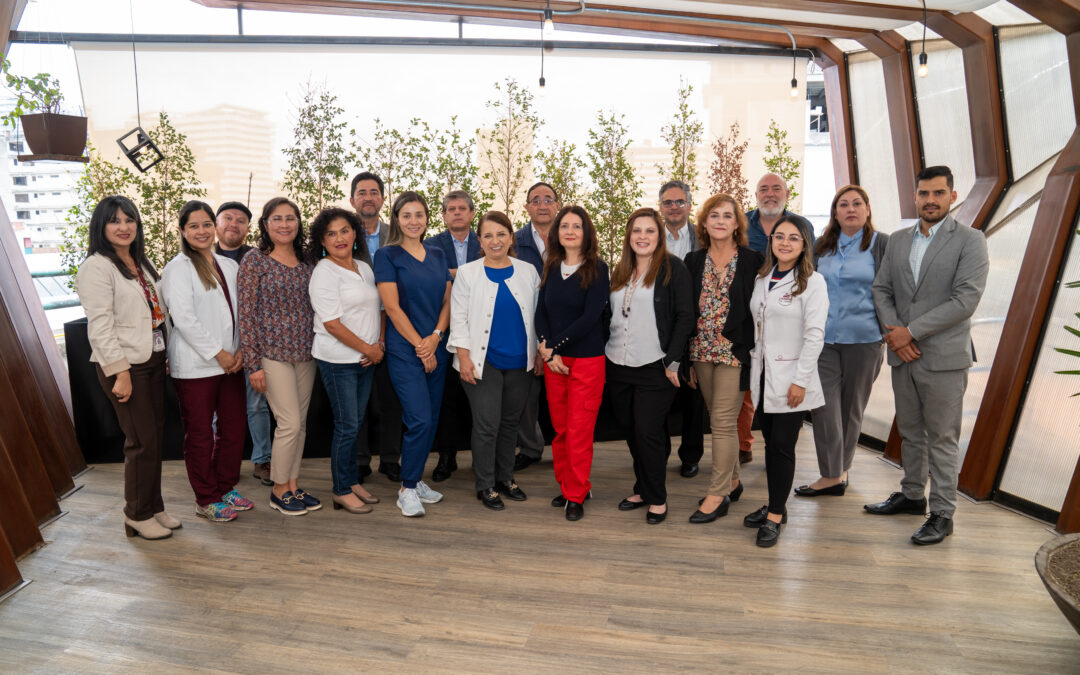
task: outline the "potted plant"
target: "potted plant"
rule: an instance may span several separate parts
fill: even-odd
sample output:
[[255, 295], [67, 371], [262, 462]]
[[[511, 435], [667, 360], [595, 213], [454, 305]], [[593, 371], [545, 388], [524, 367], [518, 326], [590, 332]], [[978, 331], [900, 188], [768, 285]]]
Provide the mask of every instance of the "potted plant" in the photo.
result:
[[32, 153], [38, 155], [81, 157], [85, 148], [87, 136], [87, 121], [85, 117], [60, 114], [60, 105], [63, 99], [58, 80], [47, 73], [40, 73], [29, 78], [10, 73], [10, 62], [0, 56], [0, 71], [3, 75], [8, 89], [17, 96], [12, 111], [0, 118], [5, 124], [15, 129], [21, 119], [24, 135]]

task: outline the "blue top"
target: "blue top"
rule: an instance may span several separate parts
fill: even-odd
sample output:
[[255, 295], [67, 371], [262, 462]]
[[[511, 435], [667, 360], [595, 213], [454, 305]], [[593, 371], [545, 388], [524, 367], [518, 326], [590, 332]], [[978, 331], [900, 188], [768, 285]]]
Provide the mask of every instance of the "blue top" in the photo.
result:
[[879, 235], [875, 234], [866, 250], [861, 250], [862, 234], [861, 229], [853, 238], [841, 232], [838, 239], [837, 252], [819, 257], [817, 270], [826, 280], [829, 299], [829, 309], [825, 332], [825, 342], [829, 344], [856, 344], [881, 342], [881, 331], [876, 314], [871, 290], [876, 271], [873, 255], [874, 240]]
[[610, 293], [608, 268], [603, 261], [598, 261], [597, 276], [587, 289], [581, 289], [580, 268], [564, 280], [558, 267], [553, 269], [545, 282], [540, 287], [535, 322], [538, 341], [546, 341], [546, 346], [560, 356], [577, 357], [589, 357], [604, 356], [607, 338], [602, 315]]
[[919, 223], [914, 229], [912, 243], [909, 253], [909, 263], [916, 285], [918, 284], [922, 261], [927, 251], [934, 236], [944, 221], [940, 221], [928, 229], [928, 234], [924, 236], [921, 232], [921, 219]]
[[486, 363], [500, 370], [524, 369], [528, 366], [527, 335], [524, 322], [519, 305], [506, 284], [506, 280], [513, 275], [514, 269], [512, 265], [502, 269], [484, 268], [488, 279], [499, 286], [495, 302], [494, 311], [489, 337]]
[[481, 255], [481, 249], [477, 235], [470, 229], [465, 242], [458, 242], [448, 230], [428, 238], [424, 240], [424, 245], [429, 248], [437, 248], [442, 251], [449, 269], [455, 269], [468, 262], [479, 259]]
[[[446, 291], [446, 285], [451, 279], [445, 258], [438, 248], [427, 248], [425, 259], [421, 262], [398, 245], [380, 247], [374, 257], [375, 283], [396, 283], [400, 306], [419, 335], [425, 338], [433, 333], [437, 325]], [[386, 337], [387, 353], [391, 355], [415, 357], [415, 349], [397, 330], [392, 321], [388, 321]]]
[[[748, 247], [753, 250], [765, 255], [768, 247], [768, 239], [761, 224], [759, 209], [754, 209], [746, 213], [748, 224]], [[806, 219], [799, 215], [785, 209], [780, 217], [792, 216], [802, 221], [810, 234], [811, 240], [808, 244], [808, 248], [812, 249], [815, 241], [815, 237], [812, 224]]]
[[369, 256], [371, 260], [374, 260], [375, 253], [379, 250], [380, 235], [383, 225], [380, 219], [374, 234], [367, 234], [365, 229], [365, 237]]
[[544, 262], [542, 254], [536, 246], [533, 236], [533, 227], [531, 221], [515, 233], [515, 251], [518, 259], [531, 264], [536, 268], [537, 274], [542, 276]]

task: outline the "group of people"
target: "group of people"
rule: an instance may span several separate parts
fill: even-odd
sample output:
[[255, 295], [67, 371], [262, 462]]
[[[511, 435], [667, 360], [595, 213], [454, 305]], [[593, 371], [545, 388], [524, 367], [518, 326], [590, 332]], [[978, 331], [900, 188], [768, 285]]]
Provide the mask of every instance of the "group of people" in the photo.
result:
[[[682, 411], [681, 476], [697, 475], [706, 416], [711, 427], [712, 476], [690, 523], [715, 522], [744, 494], [739, 465], [753, 459], [751, 425], [756, 420], [764, 437], [769, 502], [743, 519], [763, 548], [778, 542], [794, 480], [796, 441], [811, 411], [820, 478], [793, 491], [800, 498], [844, 494], [870, 390], [888, 348], [906, 471], [901, 491], [865, 509], [873, 514], [926, 513], [926, 475], [931, 474], [930, 516], [912, 537], [916, 544], [938, 543], [952, 531], [962, 397], [971, 360], [970, 320], [986, 282], [986, 239], [947, 215], [956, 195], [948, 168], [931, 166], [916, 177], [919, 224], [888, 236], [874, 229], [867, 191], [851, 184], [835, 193], [828, 224], [818, 240], [808, 220], [787, 210], [788, 187], [771, 173], [756, 184], [757, 208], [748, 212], [729, 194], [710, 195], [691, 222], [691, 188], [676, 180], [661, 187], [658, 208], [638, 208], [626, 221], [621, 257], [610, 267], [600, 257], [596, 228], [585, 208], [561, 204], [554, 186], [540, 181], [524, 194], [530, 221], [518, 231], [502, 211], [477, 214], [469, 193], [450, 191], [440, 205], [446, 232], [424, 239], [432, 215], [422, 195], [405, 191], [392, 202], [389, 224], [378, 219], [386, 193], [380, 177], [365, 171], [351, 181], [352, 210], [324, 208], [305, 231], [299, 208], [286, 198], [273, 198], [261, 209], [256, 247], [244, 244], [252, 214], [244, 204], [188, 202], [178, 216], [182, 250], [159, 275], [147, 258], [139, 213], [126, 197], [106, 197], [90, 218], [89, 254], [77, 277], [98, 376], [125, 433], [125, 525], [129, 537], [166, 538], [181, 522], [165, 512], [160, 490], [166, 372], [173, 379], [184, 425], [184, 457], [199, 517], [226, 522], [255, 505], [237, 491], [246, 431], [252, 432], [254, 475], [271, 487], [269, 506], [286, 515], [303, 515], [323, 505], [299, 484], [308, 408], [317, 372], [326, 390], [334, 416], [331, 462], [333, 508], [362, 515], [380, 500], [362, 485], [377, 447], [381, 472], [400, 485], [396, 503], [405, 516], [419, 516], [444, 497], [422, 480], [431, 449], [441, 453], [432, 478], [443, 481], [458, 467], [449, 422], [468, 408], [476, 497], [489, 510], [528, 498], [513, 476], [539, 459], [545, 445], [538, 418], [545, 402], [555, 434], [551, 449], [560, 493], [551, 501], [572, 521], [581, 519], [589, 495], [595, 423], [605, 391], [632, 458], [635, 481], [619, 510], [645, 508], [647, 524], [667, 518], [668, 410]], [[269, 453], [270, 419], [277, 421]]]

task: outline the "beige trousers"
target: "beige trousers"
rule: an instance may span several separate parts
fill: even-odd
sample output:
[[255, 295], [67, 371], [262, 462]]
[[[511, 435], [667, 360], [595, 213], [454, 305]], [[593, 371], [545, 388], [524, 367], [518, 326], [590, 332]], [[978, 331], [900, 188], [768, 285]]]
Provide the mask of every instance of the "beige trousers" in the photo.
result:
[[693, 366], [710, 418], [712, 433], [712, 475], [707, 494], [711, 496], [726, 496], [731, 492], [732, 482], [739, 478], [739, 443], [737, 423], [744, 396], [739, 387], [741, 368], [734, 366], [693, 361]]
[[298, 478], [306, 436], [306, 420], [317, 368], [313, 360], [296, 363], [281, 362], [263, 358], [262, 363], [267, 385], [266, 398], [277, 423], [271, 450], [271, 478], [275, 484], [282, 484]]

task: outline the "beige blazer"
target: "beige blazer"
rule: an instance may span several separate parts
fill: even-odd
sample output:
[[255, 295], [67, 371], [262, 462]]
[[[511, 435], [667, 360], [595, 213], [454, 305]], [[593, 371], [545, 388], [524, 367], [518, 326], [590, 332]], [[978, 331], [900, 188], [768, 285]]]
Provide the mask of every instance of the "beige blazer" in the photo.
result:
[[[111, 376], [130, 368], [131, 364], [145, 363], [153, 353], [152, 314], [138, 279], [126, 279], [112, 261], [100, 254], [94, 254], [86, 259], [79, 268], [76, 278], [76, 289], [88, 320], [88, 337], [91, 348], [90, 361], [99, 364], [106, 376]], [[160, 290], [150, 274], [144, 270], [145, 280], [155, 286], [163, 312], [167, 312]]]

